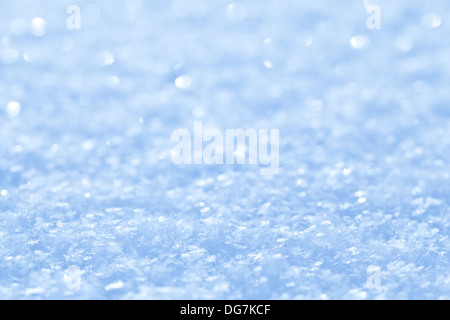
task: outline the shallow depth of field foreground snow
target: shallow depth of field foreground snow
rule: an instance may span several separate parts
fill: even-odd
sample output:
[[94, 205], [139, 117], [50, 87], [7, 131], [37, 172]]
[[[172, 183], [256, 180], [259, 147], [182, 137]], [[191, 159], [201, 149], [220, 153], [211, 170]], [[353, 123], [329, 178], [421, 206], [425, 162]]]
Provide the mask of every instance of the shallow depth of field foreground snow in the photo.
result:
[[[148, 299], [450, 299], [450, 196], [450, 3], [443, 1], [360, 1], [192, 0], [75, 0], [65, 1], [0, 0], [0, 298], [7, 299]], [[258, 166], [194, 165], [175, 166], [171, 160], [171, 133], [180, 127], [192, 131], [195, 120], [217, 129], [280, 129], [280, 169], [278, 175], [261, 177]], [[369, 4], [381, 8], [381, 29], [370, 30], [367, 26]], [[69, 5], [80, 7], [81, 29], [68, 29]]]

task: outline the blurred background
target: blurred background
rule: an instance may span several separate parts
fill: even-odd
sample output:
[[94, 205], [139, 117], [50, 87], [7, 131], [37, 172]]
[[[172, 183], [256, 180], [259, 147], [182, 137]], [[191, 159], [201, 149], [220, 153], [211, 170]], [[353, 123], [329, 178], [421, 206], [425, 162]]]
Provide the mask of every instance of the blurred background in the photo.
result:
[[[6, 299], [378, 299], [450, 299], [449, 233], [450, 77], [449, 4], [443, 1], [278, 1], [134, 0], [62, 1], [0, 0], [0, 298]], [[171, 133], [180, 127], [192, 131], [196, 119], [213, 128], [280, 129], [280, 172], [277, 176], [261, 177], [256, 166], [175, 166], [171, 160]], [[370, 4], [381, 9], [381, 30], [367, 28]], [[80, 9], [79, 29], [69, 28], [78, 17], [66, 9], [73, 4]]]

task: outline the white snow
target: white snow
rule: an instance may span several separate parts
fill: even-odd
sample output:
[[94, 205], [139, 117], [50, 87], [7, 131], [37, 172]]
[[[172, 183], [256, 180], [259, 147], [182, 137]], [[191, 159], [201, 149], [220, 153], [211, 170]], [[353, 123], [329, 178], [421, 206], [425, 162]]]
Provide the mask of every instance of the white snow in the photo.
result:
[[[1, 5], [0, 23], [0, 299], [57, 299], [61, 298], [126, 299], [449, 299], [450, 195], [450, 89], [450, 42], [449, 3], [442, 1], [371, 1], [381, 9], [381, 28], [367, 29], [366, 1], [189, 0], [159, 1], [79, 1], [81, 28], [67, 29], [67, 2], [15, 0]], [[178, 128], [192, 129], [194, 121], [201, 121], [210, 129], [280, 129], [280, 169], [277, 175], [262, 177], [257, 166], [197, 165], [175, 166], [171, 161], [171, 133]]]

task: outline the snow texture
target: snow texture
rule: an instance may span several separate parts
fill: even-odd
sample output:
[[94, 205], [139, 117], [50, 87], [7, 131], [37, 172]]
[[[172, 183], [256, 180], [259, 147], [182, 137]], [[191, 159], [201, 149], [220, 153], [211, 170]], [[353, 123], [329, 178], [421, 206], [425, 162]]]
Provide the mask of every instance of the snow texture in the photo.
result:
[[[450, 4], [445, 1], [395, 0], [352, 1], [200, 0], [75, 0], [65, 1], [0, 0], [0, 299], [450, 299], [449, 229], [450, 159]], [[258, 166], [196, 165], [175, 166], [171, 160], [171, 133], [180, 127], [191, 130], [196, 119], [220, 130], [231, 128], [280, 129], [280, 172], [273, 176], [260, 176]], [[369, 4], [381, 8], [381, 29], [368, 29]], [[68, 28], [67, 21], [74, 11], [66, 11], [71, 4], [80, 7], [80, 29]]]

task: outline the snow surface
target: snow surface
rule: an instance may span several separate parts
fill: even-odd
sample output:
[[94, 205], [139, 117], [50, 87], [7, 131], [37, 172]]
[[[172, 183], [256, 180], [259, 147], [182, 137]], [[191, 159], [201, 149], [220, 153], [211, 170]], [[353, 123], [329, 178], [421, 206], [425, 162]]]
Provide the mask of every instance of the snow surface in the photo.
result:
[[[0, 299], [450, 299], [449, 229], [450, 155], [450, 4], [445, 1], [310, 1], [138, 0], [0, 1]], [[256, 166], [175, 166], [171, 161], [171, 133], [178, 128], [192, 129], [195, 119], [215, 128], [280, 128], [280, 173], [263, 178]], [[381, 30], [369, 30], [366, 25], [368, 4], [381, 7]], [[81, 30], [69, 30], [66, 25], [68, 5], [81, 7]], [[374, 271], [379, 270], [379, 286], [372, 285]]]

